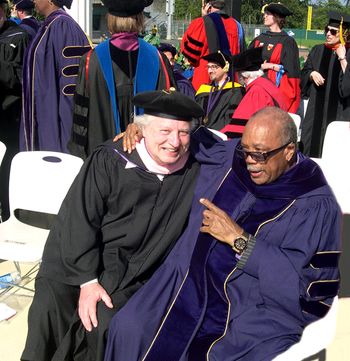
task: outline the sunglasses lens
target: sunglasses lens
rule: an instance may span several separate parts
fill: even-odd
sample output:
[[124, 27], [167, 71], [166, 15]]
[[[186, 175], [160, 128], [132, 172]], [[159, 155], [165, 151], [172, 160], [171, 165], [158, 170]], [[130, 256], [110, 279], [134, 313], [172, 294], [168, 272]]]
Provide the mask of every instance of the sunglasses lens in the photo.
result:
[[337, 34], [337, 30], [335, 29], [330, 29], [329, 27], [325, 27], [325, 33], [326, 35], [329, 31], [331, 34], [331, 35], [335, 36]]
[[252, 152], [254, 153], [249, 153], [249, 154], [254, 161], [259, 162], [264, 162], [265, 160], [264, 156], [260, 153], [256, 153]]

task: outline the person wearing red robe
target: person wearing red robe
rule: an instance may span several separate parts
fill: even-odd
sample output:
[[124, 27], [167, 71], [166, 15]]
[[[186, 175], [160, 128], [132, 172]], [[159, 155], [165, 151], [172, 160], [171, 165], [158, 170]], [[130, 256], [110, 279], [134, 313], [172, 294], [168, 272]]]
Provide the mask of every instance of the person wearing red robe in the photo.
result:
[[221, 129], [221, 132], [225, 133], [229, 138], [241, 137], [246, 123], [251, 116], [259, 110], [269, 106], [274, 106], [282, 109], [288, 112], [288, 100], [282, 91], [278, 88], [268, 79], [262, 77], [263, 72], [260, 68], [263, 62], [262, 55], [262, 48], [252, 48], [233, 57], [232, 62], [234, 70], [238, 72], [241, 83], [245, 85], [246, 89], [246, 93], [234, 112], [232, 118], [231, 122]]
[[223, 53], [234, 55], [245, 49], [245, 46], [243, 29], [240, 23], [236, 20], [223, 12], [225, 2], [221, 0], [204, 0], [202, 10], [202, 17], [195, 19], [191, 22], [184, 35], [181, 44], [181, 51], [194, 68], [192, 83], [197, 92], [201, 84], [210, 83], [210, 81], [207, 70], [207, 61], [202, 58], [210, 53], [214, 53], [219, 50]]
[[264, 61], [262, 68], [264, 71], [264, 76], [272, 81], [285, 94], [288, 99], [288, 112], [296, 113], [298, 109], [300, 101], [300, 76], [299, 53], [298, 47], [295, 39], [283, 30], [286, 17], [293, 14], [287, 7], [280, 3], [271, 3], [262, 8], [264, 24], [269, 30], [261, 34], [252, 41], [248, 48], [259, 47], [263, 47], [263, 57]]

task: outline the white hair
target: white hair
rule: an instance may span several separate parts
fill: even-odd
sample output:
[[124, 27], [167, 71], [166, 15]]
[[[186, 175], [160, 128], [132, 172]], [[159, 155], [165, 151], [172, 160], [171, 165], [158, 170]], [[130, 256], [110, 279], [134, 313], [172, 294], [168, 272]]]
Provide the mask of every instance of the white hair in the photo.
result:
[[264, 73], [262, 69], [257, 69], [259, 70], [251, 71], [244, 71], [240, 72], [240, 75], [245, 78], [252, 79], [250, 80], [255, 80], [256, 78], [261, 77]]
[[[134, 118], [134, 123], [138, 125], [142, 129], [148, 125], [154, 120], [158, 119], [160, 118], [149, 114], [144, 114], [142, 115], [136, 115]], [[198, 123], [198, 121], [194, 119], [190, 123], [190, 127], [191, 131], [197, 127]]]

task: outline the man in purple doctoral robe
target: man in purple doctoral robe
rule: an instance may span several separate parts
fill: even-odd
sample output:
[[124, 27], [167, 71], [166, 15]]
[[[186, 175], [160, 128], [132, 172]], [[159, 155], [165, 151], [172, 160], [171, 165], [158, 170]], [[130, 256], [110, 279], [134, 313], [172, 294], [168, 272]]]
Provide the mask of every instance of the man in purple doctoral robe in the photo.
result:
[[32, 0], [13, 0], [13, 3], [18, 19], [20, 19], [19, 26], [26, 31], [31, 41], [34, 38], [41, 24], [37, 19], [33, 16], [34, 4]]
[[246, 125], [242, 139], [216, 143], [206, 139], [204, 129], [197, 131], [192, 138], [192, 147], [197, 137], [201, 142], [191, 150], [202, 164], [195, 192], [188, 227], [166, 260], [145, 286], [138, 291], [111, 321], [105, 361], [186, 361], [234, 361], [269, 361], [299, 341], [305, 326], [326, 315], [339, 288], [340, 224], [341, 214], [335, 198], [318, 165], [296, 150], [297, 133], [293, 121], [282, 109], [267, 107], [254, 115]]
[[67, 144], [71, 134], [73, 98], [79, 66], [79, 62], [82, 55], [91, 48], [88, 38], [76, 22], [64, 11], [63, 6], [70, 8], [72, 0], [53, 0], [46, 6], [41, 2], [35, 3], [37, 12], [46, 18], [35, 37], [31, 42], [25, 54], [23, 70], [23, 100], [20, 136], [20, 150], [43, 150], [56, 151], [68, 153]]

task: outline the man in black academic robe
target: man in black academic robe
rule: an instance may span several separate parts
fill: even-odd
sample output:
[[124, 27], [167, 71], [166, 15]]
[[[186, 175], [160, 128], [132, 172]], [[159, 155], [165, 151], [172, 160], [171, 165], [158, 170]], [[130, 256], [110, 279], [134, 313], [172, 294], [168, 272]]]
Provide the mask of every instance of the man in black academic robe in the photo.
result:
[[27, 343], [21, 359], [37, 361], [62, 360], [103, 361], [107, 330], [110, 319], [149, 278], [160, 265], [185, 228], [199, 165], [188, 153], [190, 121], [203, 115], [203, 110], [194, 101], [178, 92], [153, 91], [140, 94], [134, 98], [134, 104], [144, 108], [146, 113], [151, 115], [151, 120], [143, 126], [144, 132], [154, 132], [158, 138], [165, 138], [167, 142], [157, 143], [151, 135], [130, 155], [124, 151], [121, 142], [108, 142], [98, 147], [85, 162], [62, 205], [56, 222], [51, 231], [46, 244], [40, 269], [35, 283], [36, 291], [29, 313]]
[[6, 20], [7, 4], [7, 0], [0, 0], [0, 139], [7, 147], [7, 151], [3, 160], [0, 173], [0, 200], [2, 207], [2, 215], [3, 219], [7, 219], [9, 215], [8, 196], [8, 179], [12, 157], [18, 152], [18, 144], [19, 122], [21, 110], [21, 89], [23, 57], [28, 43], [28, 34], [11, 20]]
[[350, 105], [350, 78], [344, 74], [347, 67], [346, 48], [341, 42], [340, 23], [343, 19], [342, 27], [344, 29], [350, 25], [350, 17], [333, 12], [329, 12], [330, 19], [328, 24], [325, 29], [326, 43], [314, 46], [310, 52], [301, 73], [301, 90], [303, 99], [309, 99], [306, 113], [301, 125], [301, 141], [303, 153], [312, 157], [321, 157], [324, 137], [328, 124], [336, 120], [345, 121], [349, 121]]
[[13, 0], [13, 5], [14, 5], [17, 16], [20, 20], [19, 26], [27, 32], [30, 40], [34, 38], [41, 24], [33, 15], [34, 6], [34, 2], [31, 0]]
[[202, 106], [205, 111], [205, 116], [202, 124], [207, 127], [216, 130], [220, 130], [226, 125], [230, 123], [233, 113], [242, 99], [245, 91], [241, 85], [231, 80], [229, 76], [230, 66], [230, 56], [219, 51], [207, 55], [202, 58], [208, 61], [207, 69], [211, 82], [210, 84], [202, 84], [198, 90], [195, 98], [198, 104]]
[[152, 3], [152, 0], [117, 0], [103, 0], [104, 4], [108, 10], [107, 18], [108, 28], [111, 34], [111, 38], [101, 43], [90, 52], [83, 56], [80, 63], [78, 79], [75, 91], [73, 113], [73, 124], [71, 138], [68, 145], [69, 152], [84, 159], [101, 143], [124, 131], [133, 118], [133, 114], [139, 114], [139, 109], [132, 107], [132, 98], [135, 94], [145, 91], [168, 89], [175, 84], [172, 70], [164, 54], [159, 53], [155, 47], [137, 36], [142, 29], [144, 24], [143, 15], [143, 9]]

